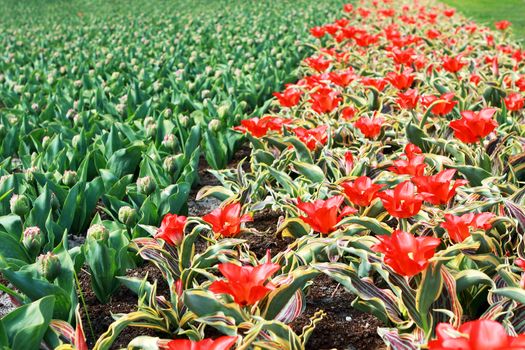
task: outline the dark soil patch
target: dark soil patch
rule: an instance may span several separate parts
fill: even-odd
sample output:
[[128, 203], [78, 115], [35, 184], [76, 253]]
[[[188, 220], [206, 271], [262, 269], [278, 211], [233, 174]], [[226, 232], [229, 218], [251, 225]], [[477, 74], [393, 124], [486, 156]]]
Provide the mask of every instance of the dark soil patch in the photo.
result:
[[282, 237], [276, 234], [279, 220], [284, 213], [280, 212], [276, 212], [269, 209], [265, 209], [256, 213], [255, 213], [253, 222], [248, 223], [247, 227], [256, 229], [260, 233], [244, 233], [239, 238], [246, 239], [251, 251], [254, 252], [259, 259], [266, 255], [267, 250], [269, 249], [272, 257], [278, 253], [286, 250], [289, 244], [293, 243], [295, 239], [288, 237]]
[[344, 350], [364, 350], [387, 349], [377, 334], [377, 327], [382, 326], [381, 322], [371, 315], [355, 310], [351, 306], [354, 296], [325, 275], [321, 275], [314, 280], [306, 299], [306, 310], [298, 319], [293, 322], [292, 326], [296, 332], [300, 333], [303, 327], [309, 324], [309, 318], [320, 310], [324, 310], [326, 315], [316, 326], [306, 346], [306, 350], [329, 350], [333, 349]]
[[[90, 276], [86, 271], [82, 270], [79, 274], [79, 280], [84, 296], [95, 338], [94, 340], [86, 316], [85, 310], [81, 307], [81, 312], [84, 329], [88, 341], [88, 345], [91, 349], [100, 335], [102, 335], [114, 321], [111, 314], [128, 313], [133, 312], [137, 310], [137, 296], [125, 287], [121, 286], [108, 303], [104, 305], [100, 304], [91, 288], [90, 281]], [[148, 274], [148, 281], [152, 282], [156, 280], [158, 285], [158, 294], [167, 296], [169, 291], [164, 279], [159, 271], [153, 265], [146, 263], [145, 265], [130, 272], [128, 276], [143, 278]], [[147, 336], [163, 336], [147, 328], [127, 327], [121, 333], [114, 343], [111, 349], [115, 349], [126, 348], [129, 342], [136, 337], [144, 335]]]

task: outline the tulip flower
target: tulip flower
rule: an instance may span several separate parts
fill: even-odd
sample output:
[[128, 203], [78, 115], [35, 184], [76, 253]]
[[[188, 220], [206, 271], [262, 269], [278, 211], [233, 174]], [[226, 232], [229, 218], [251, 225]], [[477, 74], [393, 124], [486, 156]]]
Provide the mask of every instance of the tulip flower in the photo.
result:
[[391, 72], [387, 74], [386, 79], [390, 84], [399, 90], [403, 90], [408, 89], [412, 85], [415, 78], [415, 77], [412, 73], [412, 69], [407, 69], [400, 73]]
[[254, 220], [250, 214], [241, 215], [241, 203], [231, 203], [225, 206], [215, 209], [210, 213], [203, 216], [203, 220], [210, 224], [212, 227], [213, 232], [224, 237], [233, 237], [239, 234], [241, 230], [241, 224]]
[[295, 88], [288, 87], [282, 93], [276, 92], [272, 94], [277, 98], [279, 102], [282, 107], [287, 107], [289, 108], [295, 106], [299, 103], [302, 92], [299, 90]]
[[168, 244], [172, 246], [176, 246], [180, 245], [183, 239], [184, 235], [184, 229], [186, 224], [187, 218], [186, 216], [181, 216], [174, 214], [166, 214], [163, 219], [156, 235], [155, 234], [155, 238], [164, 240]]
[[356, 77], [356, 75], [353, 71], [352, 69], [348, 69], [344, 71], [334, 72], [329, 72], [328, 76], [331, 82], [341, 87], [345, 87], [349, 85]]
[[342, 118], [346, 120], [350, 120], [350, 119], [354, 118], [358, 111], [355, 107], [350, 106], [345, 108], [341, 111]]
[[234, 130], [240, 131], [244, 133], [249, 132], [253, 136], [258, 138], [266, 135], [270, 131], [276, 131], [278, 132], [282, 130], [283, 125], [290, 124], [292, 120], [278, 117], [269, 116], [265, 116], [261, 118], [255, 117], [250, 119], [242, 120], [241, 125], [234, 128]]
[[328, 234], [336, 230], [337, 224], [346, 216], [356, 213], [356, 209], [349, 206], [341, 207], [344, 201], [344, 197], [341, 195], [330, 198], [326, 200], [319, 199], [309, 203], [303, 202], [299, 199], [296, 207], [308, 215], [299, 218], [312, 227], [313, 230], [322, 234]]
[[497, 110], [489, 107], [478, 112], [470, 111], [465, 111], [461, 112], [462, 119], [451, 121], [449, 125], [453, 130], [455, 137], [465, 143], [474, 143], [485, 137], [493, 131], [498, 125], [496, 121], [492, 118], [496, 111]]
[[361, 81], [362, 85], [366, 87], [373, 87], [379, 91], [383, 91], [385, 88], [388, 82], [386, 79], [377, 78], [362, 78]]
[[345, 4], [343, 7], [344, 12], [349, 13], [353, 11], [353, 9], [354, 9], [352, 4]]
[[453, 73], [457, 73], [460, 70], [465, 66], [468, 64], [464, 62], [463, 62], [461, 56], [455, 57], [449, 57], [447, 56], [443, 59], [442, 66], [446, 71]]
[[419, 99], [419, 94], [417, 89], [410, 89], [405, 92], [399, 92], [397, 96], [399, 96], [398, 97], [396, 101], [400, 108], [410, 110], [415, 109], [418, 103]]
[[520, 93], [512, 93], [507, 96], [504, 100], [507, 110], [512, 111], [517, 111], [523, 108], [525, 104], [525, 98], [522, 97]]
[[326, 144], [328, 137], [327, 130], [329, 126], [324, 125], [311, 129], [307, 129], [300, 127], [295, 128], [292, 130], [296, 135], [310, 150], [314, 150], [318, 145], [322, 145]]
[[422, 153], [421, 149], [417, 146], [413, 144], [407, 144], [405, 147], [405, 153], [401, 155], [407, 159], [398, 159], [393, 162], [393, 166], [388, 168], [388, 170], [401, 175], [423, 176], [426, 166], [425, 157]]
[[325, 36], [326, 32], [324, 28], [319, 26], [316, 26], [310, 29], [310, 34], [316, 38], [321, 38]]
[[434, 205], [438, 205], [447, 204], [454, 195], [455, 195], [457, 187], [462, 186], [469, 182], [465, 180], [456, 180], [452, 185], [451, 181], [456, 172], [456, 169], [448, 169], [432, 176], [416, 176], [412, 178], [412, 182], [417, 185], [418, 192], [423, 196], [424, 200]]
[[395, 64], [400, 65], [411, 65], [414, 60], [414, 56], [416, 55], [415, 49], [411, 48], [405, 50], [401, 50], [400, 48], [395, 47], [389, 52], [388, 56], [392, 58]]
[[423, 198], [420, 194], [416, 194], [415, 187], [410, 181], [406, 181], [399, 184], [393, 189], [386, 190], [377, 194], [378, 197], [381, 198], [383, 205], [390, 215], [397, 218], [408, 218], [417, 214], [421, 209]]
[[510, 21], [506, 20], [502, 20], [502, 21], [495, 22], [494, 24], [496, 28], [497, 29], [502, 31], [505, 30], [510, 27], [512, 23]]
[[327, 87], [319, 87], [315, 92], [311, 93], [309, 102], [312, 104], [312, 109], [316, 112], [320, 114], [329, 113], [336, 109], [338, 105], [342, 100], [338, 91], [333, 90]]
[[206, 339], [199, 341], [195, 341], [184, 339], [177, 339], [169, 341], [167, 345], [169, 350], [230, 350], [236, 342], [238, 337], [234, 336], [222, 336], [214, 340], [212, 339]]
[[428, 342], [428, 350], [488, 350], [514, 350], [525, 349], [525, 335], [511, 336], [507, 334], [503, 325], [495, 321], [486, 319], [470, 321], [463, 324], [457, 329], [447, 323], [439, 323], [436, 327], [436, 339]]
[[370, 139], [374, 139], [380, 134], [381, 130], [384, 120], [384, 118], [378, 117], [371, 117], [373, 118], [362, 116], [354, 124], [354, 126], [359, 129], [364, 136]]
[[210, 285], [209, 290], [217, 294], [227, 294], [231, 295], [236, 303], [242, 306], [253, 305], [265, 297], [271, 291], [276, 288], [273, 284], [267, 280], [282, 267], [278, 264], [272, 263], [270, 255], [268, 250], [266, 263], [255, 266], [241, 266], [231, 263], [223, 263], [218, 265], [218, 269], [226, 279], [215, 281]]
[[454, 15], [456, 11], [456, 10], [452, 8], [447, 8], [449, 9], [445, 9], [443, 13], [446, 17], [450, 17], [454, 16]]
[[322, 56], [319, 56], [315, 57], [310, 57], [306, 59], [305, 58], [305, 63], [311, 68], [319, 72], [323, 72], [327, 70], [330, 65], [332, 61]]
[[494, 217], [494, 214], [490, 213], [468, 213], [461, 216], [457, 216], [450, 214], [445, 214], [445, 221], [440, 226], [445, 229], [446, 229], [451, 240], [457, 243], [463, 242], [466, 238], [470, 236], [470, 228], [487, 230], [492, 227], [491, 221]]
[[430, 259], [434, 256], [436, 247], [442, 242], [438, 238], [432, 237], [415, 237], [409, 233], [399, 230], [395, 230], [391, 236], [385, 235], [377, 236], [380, 242], [371, 247], [373, 251], [384, 254], [384, 262], [398, 274], [404, 276], [410, 277], [419, 273], [427, 268]]
[[345, 174], [349, 175], [354, 166], [354, 158], [352, 153], [350, 152], [352, 151], [346, 151], [344, 157], [344, 162]]
[[348, 181], [341, 183], [341, 187], [343, 187], [344, 193], [349, 200], [354, 204], [360, 206], [367, 206], [377, 197], [377, 193], [385, 186], [381, 184], [374, 184], [370, 178], [366, 176], [362, 176], [353, 181]]
[[422, 96], [421, 101], [424, 106], [428, 107], [438, 100], [442, 100], [443, 101], [436, 104], [432, 107], [431, 113], [435, 115], [442, 116], [449, 114], [457, 103], [457, 101], [452, 101], [455, 97], [454, 93], [447, 93], [438, 98], [438, 97], [432, 95]]

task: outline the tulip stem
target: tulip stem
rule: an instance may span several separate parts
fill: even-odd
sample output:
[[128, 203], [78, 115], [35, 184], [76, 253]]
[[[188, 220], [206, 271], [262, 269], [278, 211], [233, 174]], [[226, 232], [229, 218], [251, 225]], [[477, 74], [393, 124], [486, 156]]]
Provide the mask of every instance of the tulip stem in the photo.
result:
[[398, 229], [404, 231], [404, 232], [408, 232], [409, 230], [408, 220], [405, 218], [400, 218], [398, 222]]

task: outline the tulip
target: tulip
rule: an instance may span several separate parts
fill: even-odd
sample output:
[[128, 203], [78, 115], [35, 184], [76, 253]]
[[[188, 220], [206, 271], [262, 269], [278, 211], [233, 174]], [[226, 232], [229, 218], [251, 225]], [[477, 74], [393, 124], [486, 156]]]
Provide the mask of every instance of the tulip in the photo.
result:
[[481, 350], [514, 350], [525, 349], [525, 335], [511, 336], [507, 334], [504, 327], [496, 321], [485, 319], [463, 323], [458, 329], [447, 323], [439, 323], [436, 327], [436, 339], [428, 342], [428, 350]]
[[384, 254], [384, 262], [398, 274], [406, 277], [414, 276], [427, 268], [430, 259], [434, 256], [436, 247], [442, 242], [438, 238], [432, 237], [415, 237], [409, 233], [399, 230], [395, 230], [391, 236], [385, 235], [377, 236], [380, 242], [371, 247], [373, 251]]
[[510, 21], [506, 20], [502, 20], [502, 21], [495, 22], [494, 24], [496, 28], [497, 29], [502, 31], [505, 30], [510, 27], [512, 23]]
[[282, 107], [287, 107], [289, 108], [295, 106], [299, 103], [302, 92], [299, 90], [294, 88], [288, 87], [282, 93], [276, 92], [272, 94], [277, 98], [279, 102]]
[[441, 97], [437, 97], [432, 95], [428, 96], [422, 96], [421, 101], [424, 106], [428, 107], [438, 100], [442, 100], [443, 101], [436, 104], [432, 107], [431, 113], [435, 115], [442, 116], [449, 114], [457, 103], [457, 101], [452, 101], [455, 97], [454, 93], [445, 93]]
[[426, 167], [425, 158], [420, 148], [413, 144], [408, 144], [405, 147], [405, 153], [401, 155], [407, 159], [398, 159], [393, 162], [393, 166], [388, 168], [388, 170], [401, 175], [405, 174], [415, 176], [422, 176], [424, 173]]
[[316, 26], [310, 29], [310, 34], [316, 38], [321, 38], [325, 36], [326, 32], [324, 28], [319, 26]]
[[330, 65], [332, 61], [322, 56], [319, 56], [315, 57], [310, 57], [306, 59], [305, 58], [305, 63], [311, 68], [319, 72], [323, 72], [327, 70]]
[[25, 229], [23, 233], [22, 243], [32, 257], [34, 257], [40, 252], [43, 242], [43, 236], [40, 229], [36, 226], [32, 226]]
[[66, 170], [63, 175], [62, 178], [62, 183], [66, 186], [71, 187], [75, 185], [77, 183], [78, 179], [77, 172], [69, 170]]
[[149, 195], [154, 192], [156, 188], [156, 184], [153, 179], [149, 176], [145, 176], [137, 179], [137, 188], [138, 192], [147, 195]]
[[342, 118], [346, 120], [349, 120], [354, 118], [358, 111], [355, 107], [350, 106], [345, 108], [341, 111]]
[[364, 136], [370, 139], [374, 139], [380, 134], [382, 125], [385, 119], [380, 117], [376, 118], [375, 117], [371, 118], [362, 116], [354, 124], [354, 126], [359, 129]]
[[300, 216], [300, 219], [312, 227], [313, 230], [322, 234], [329, 234], [335, 230], [338, 223], [345, 217], [357, 212], [354, 208], [347, 206], [340, 208], [344, 201], [344, 197], [340, 195], [329, 198], [326, 200], [319, 199], [309, 203], [301, 201], [299, 197], [298, 201], [297, 208], [307, 214], [307, 216]]
[[244, 133], [249, 132], [253, 136], [258, 138], [266, 135], [270, 131], [281, 131], [283, 126], [292, 122], [290, 119], [283, 118], [270, 116], [265, 116], [261, 118], [255, 117], [250, 119], [242, 120], [241, 125], [234, 128], [234, 130], [240, 131]]
[[10, 209], [13, 214], [23, 217], [29, 213], [31, 206], [30, 208], [30, 203], [28, 199], [25, 195], [16, 195], [16, 194], [11, 197], [10, 202]]
[[324, 125], [311, 129], [307, 129], [300, 127], [295, 128], [292, 130], [301, 141], [306, 145], [309, 150], [315, 150], [318, 145], [322, 145], [326, 144], [328, 137], [327, 130], [329, 126]]
[[315, 92], [311, 93], [309, 102], [310, 102], [314, 111], [320, 114], [329, 113], [336, 109], [339, 104], [343, 99], [339, 96], [339, 92], [331, 89], [327, 87], [319, 87]]
[[485, 137], [493, 131], [498, 125], [496, 121], [492, 118], [496, 111], [497, 110], [489, 107], [478, 112], [470, 111], [465, 111], [461, 112], [462, 119], [451, 121], [449, 125], [453, 130], [455, 138], [456, 137], [464, 143], [474, 143]]
[[57, 278], [61, 271], [61, 265], [60, 260], [58, 256], [50, 252], [46, 254], [40, 255], [37, 259], [37, 269], [41, 276], [47, 279], [49, 282], [53, 282]]
[[169, 350], [230, 350], [237, 340], [237, 336], [222, 336], [214, 340], [210, 339], [206, 339], [199, 341], [193, 341], [185, 339], [178, 339], [169, 341], [167, 345]]
[[408, 89], [412, 85], [415, 78], [415, 77], [412, 73], [412, 69], [407, 69], [401, 73], [399, 73], [391, 72], [387, 74], [386, 79], [390, 84], [399, 90], [403, 90]]
[[103, 242], [107, 242], [109, 238], [109, 231], [101, 224], [96, 224], [91, 226], [88, 228], [86, 236], [89, 238], [87, 239], [92, 239]]
[[440, 226], [447, 230], [448, 234], [452, 241], [458, 243], [462, 242], [470, 236], [470, 228], [488, 230], [493, 226], [490, 221], [494, 218], [494, 214], [490, 213], [482, 213], [476, 214], [472, 213], [468, 213], [461, 216], [457, 216], [450, 214], [445, 214], [445, 221]]
[[203, 216], [203, 220], [210, 224], [212, 227], [213, 232], [224, 237], [233, 237], [238, 235], [241, 230], [241, 224], [246, 222], [253, 221], [252, 215], [248, 214], [241, 215], [241, 203], [231, 203], [225, 206], [215, 209], [210, 213]]
[[455, 180], [451, 187], [451, 181], [456, 172], [456, 169], [448, 169], [432, 176], [416, 176], [412, 178], [412, 182], [417, 185], [419, 193], [423, 196], [424, 200], [434, 205], [438, 205], [447, 204], [454, 195], [455, 195], [457, 187], [462, 186], [469, 182], [465, 180]]
[[385, 89], [386, 85], [389, 82], [385, 79], [383, 79], [377, 78], [379, 79], [373, 78], [362, 78], [361, 81], [362, 85], [366, 87], [373, 87], [379, 91], [383, 91]]
[[410, 181], [406, 181], [399, 184], [393, 189], [386, 190], [377, 194], [379, 198], [381, 198], [383, 205], [390, 215], [397, 218], [408, 218], [417, 214], [421, 209], [423, 198], [420, 194], [415, 194], [415, 186]]
[[348, 69], [344, 71], [334, 72], [329, 72], [328, 76], [331, 82], [343, 88], [349, 85], [356, 77], [356, 75], [352, 69]]
[[410, 89], [405, 92], [399, 92], [397, 96], [399, 96], [398, 97], [396, 101], [400, 108], [410, 110], [414, 109], [417, 105], [419, 100], [419, 94], [417, 89]]
[[184, 235], [184, 229], [187, 221], [187, 217], [179, 215], [167, 213], [164, 217], [158, 230], [155, 238], [164, 240], [167, 244], [172, 246], [176, 246], [180, 245], [183, 239]]
[[377, 197], [377, 193], [385, 186], [381, 184], [374, 184], [370, 178], [366, 176], [362, 176], [353, 181], [349, 181], [341, 183], [341, 185], [347, 198], [354, 204], [360, 206], [367, 206]]
[[128, 227], [133, 226], [136, 222], [138, 218], [138, 215], [136, 209], [132, 208], [129, 206], [124, 206], [119, 209], [118, 214], [118, 218], [120, 222], [121, 222]]
[[223, 263], [218, 265], [218, 269], [226, 279], [215, 281], [210, 285], [209, 290], [217, 294], [227, 294], [231, 295], [236, 303], [242, 306], [253, 305], [265, 297], [271, 291], [276, 288], [273, 284], [267, 280], [282, 267], [278, 264], [272, 263], [270, 255], [268, 250], [266, 263], [255, 266], [241, 266], [231, 263]]
[[467, 63], [461, 61], [462, 57], [458, 56], [459, 57], [445, 57], [442, 63], [442, 67], [447, 71], [452, 73], [456, 73], [464, 67]]
[[507, 109], [507, 110], [512, 111], [517, 111], [523, 108], [525, 104], [525, 98], [522, 97], [520, 93], [511, 93], [513, 94], [509, 94], [505, 99], [504, 97], [504, 102]]

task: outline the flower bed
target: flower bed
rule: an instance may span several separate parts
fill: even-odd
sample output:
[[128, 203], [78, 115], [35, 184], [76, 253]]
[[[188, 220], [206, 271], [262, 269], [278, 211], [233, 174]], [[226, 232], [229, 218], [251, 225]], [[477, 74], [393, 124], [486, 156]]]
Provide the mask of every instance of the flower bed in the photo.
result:
[[[82, 248], [66, 250], [60, 243], [52, 254], [41, 255], [35, 264], [17, 269], [15, 258], [2, 273], [19, 291], [4, 289], [26, 304], [1, 320], [12, 338], [14, 325], [38, 323], [42, 338], [48, 323], [56, 331], [45, 335], [47, 344], [84, 349], [97, 312], [105, 311], [91, 301], [109, 302], [110, 311], [121, 312], [91, 346], [95, 349], [108, 349], [125, 339], [133, 349], [283, 349], [376, 348], [384, 346], [394, 349], [520, 349], [525, 347], [523, 234], [525, 229], [523, 149], [524, 137], [525, 50], [508, 40], [508, 22], [498, 22], [496, 33], [466, 20], [450, 8], [428, 1], [385, 0], [346, 4], [335, 22], [310, 28], [317, 41], [316, 53], [302, 62], [300, 79], [278, 93], [269, 113], [241, 121], [234, 134], [251, 147], [248, 157], [236, 160], [225, 170], [207, 170], [215, 177], [194, 193], [191, 203], [212, 203], [192, 216], [168, 209], [159, 225], [138, 221], [134, 209], [106, 197], [110, 204], [119, 207], [117, 221], [99, 214], [91, 223]], [[145, 205], [156, 188], [141, 174], [137, 193], [115, 183], [113, 191]], [[42, 243], [36, 229], [24, 234], [24, 252], [32, 254]], [[63, 283], [79, 275], [80, 301], [75, 313], [70, 301], [78, 290]], [[11, 210], [19, 217], [26, 215], [27, 199], [14, 197]], [[130, 298], [125, 288], [137, 295], [138, 305], [115, 308], [115, 300]], [[20, 220], [2, 220], [2, 227], [16, 229]], [[40, 314], [44, 321], [23, 318], [28, 312]], [[77, 272], [83, 264], [91, 278]], [[125, 272], [133, 264], [143, 265], [138, 269]]]

